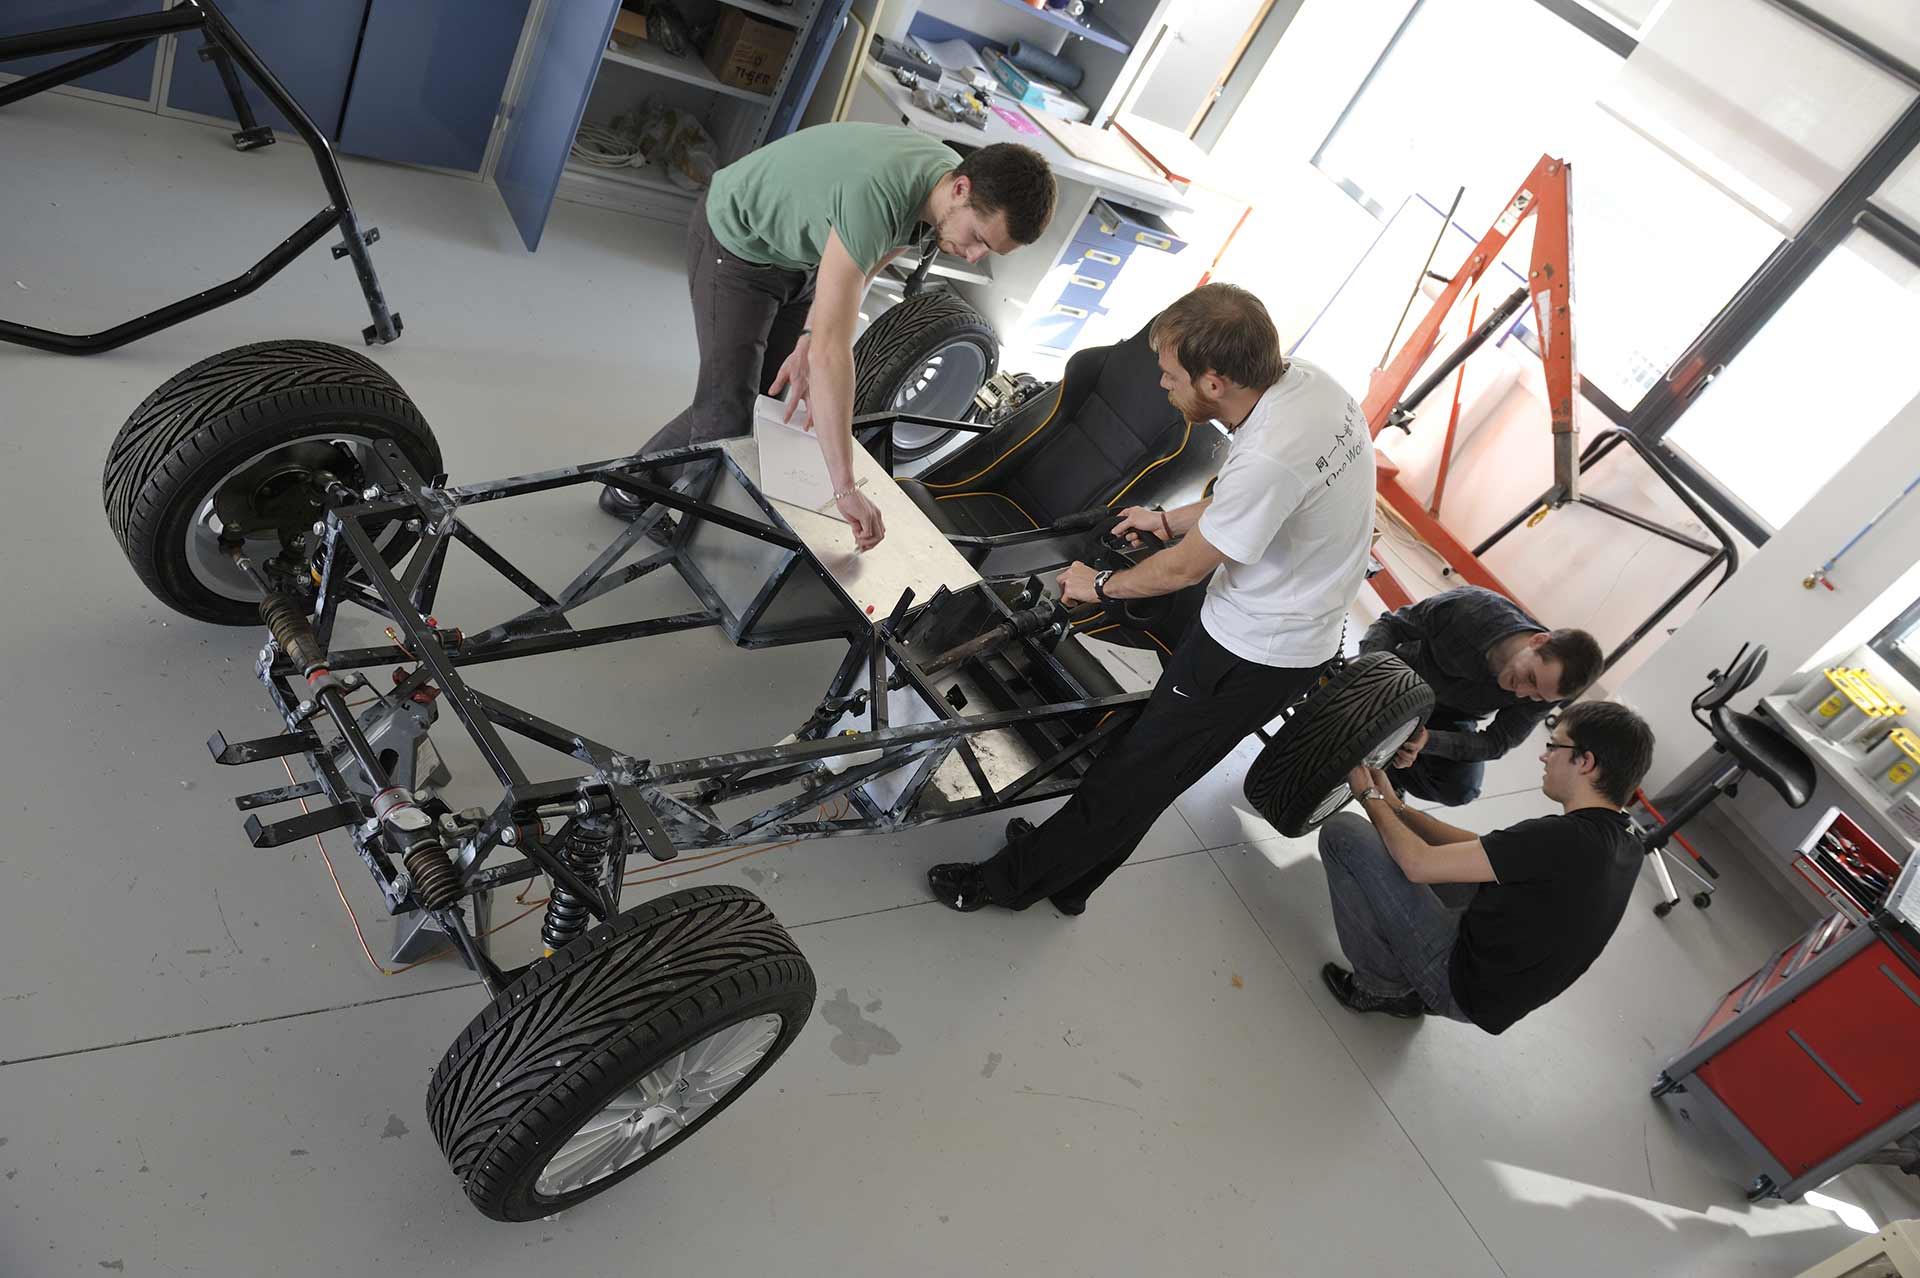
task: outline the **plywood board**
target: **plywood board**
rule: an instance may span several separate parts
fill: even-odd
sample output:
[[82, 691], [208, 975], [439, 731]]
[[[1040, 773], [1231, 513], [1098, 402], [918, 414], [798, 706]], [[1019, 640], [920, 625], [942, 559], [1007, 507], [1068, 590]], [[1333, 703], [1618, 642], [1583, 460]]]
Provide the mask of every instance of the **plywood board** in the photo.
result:
[[[760, 469], [759, 486], [766, 497], [839, 520], [833, 494], [834, 490], [817, 438], [809, 431], [785, 420], [787, 406], [783, 401], [762, 395], [756, 399], [753, 434], [757, 445]], [[794, 413], [794, 424], [806, 420], [804, 406]]]
[[1162, 172], [1148, 161], [1120, 134], [1114, 131], [1096, 129], [1082, 123], [1065, 120], [1034, 108], [1024, 108], [1037, 125], [1073, 156], [1085, 162], [1113, 169], [1130, 176], [1164, 184]]

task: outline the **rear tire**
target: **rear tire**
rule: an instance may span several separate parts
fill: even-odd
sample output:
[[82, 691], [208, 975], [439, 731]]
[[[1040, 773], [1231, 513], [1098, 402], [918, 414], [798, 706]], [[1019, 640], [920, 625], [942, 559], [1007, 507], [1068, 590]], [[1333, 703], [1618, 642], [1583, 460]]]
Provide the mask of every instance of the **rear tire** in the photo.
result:
[[[855, 415], [898, 411], [965, 421], [975, 393], [998, 369], [999, 341], [991, 326], [964, 300], [948, 292], [923, 292], [903, 300], [878, 316], [855, 343]], [[953, 432], [908, 426], [905, 438], [896, 440], [894, 457], [899, 462], [918, 460], [946, 444]]]
[[1431, 712], [1435, 697], [1424, 681], [1400, 659], [1388, 653], [1367, 653], [1346, 662], [1313, 692], [1256, 758], [1247, 776], [1243, 793], [1256, 810], [1283, 835], [1296, 838], [1311, 831], [1343, 807], [1348, 773], [1365, 761], [1380, 767]]
[[[139, 578], [163, 604], [189, 617], [222, 625], [259, 624], [258, 599], [210, 584], [206, 563], [196, 564], [191, 542], [198, 512], [227, 475], [297, 441], [334, 436], [397, 445], [413, 469], [428, 480], [441, 471], [441, 453], [432, 432], [405, 393], [377, 364], [358, 352], [316, 341], [282, 340], [240, 346], [202, 360], [170, 379], [136, 408], [110, 446], [101, 488], [109, 525]], [[382, 543], [389, 562], [396, 562], [415, 538], [393, 527]]]
[[[798, 1036], [811, 1012], [816, 990], [813, 973], [791, 939], [759, 899], [738, 887], [712, 886], [679, 891], [625, 911], [533, 965], [474, 1020], [449, 1049], [428, 1086], [427, 1105], [431, 1129], [474, 1205], [493, 1220], [524, 1221], [552, 1215], [609, 1189], [675, 1147], [753, 1085]], [[750, 1067], [682, 1125], [671, 1118], [674, 1099], [687, 1094], [686, 1077], [654, 1096], [647, 1080], [735, 1028], [759, 1035]], [[649, 1115], [658, 1110], [664, 1136], [578, 1185], [564, 1184], [573, 1174], [590, 1175], [596, 1168], [577, 1163], [548, 1177], [549, 1164], [580, 1155], [589, 1121], [623, 1113]], [[649, 1095], [640, 1109], [626, 1100], [637, 1087]]]

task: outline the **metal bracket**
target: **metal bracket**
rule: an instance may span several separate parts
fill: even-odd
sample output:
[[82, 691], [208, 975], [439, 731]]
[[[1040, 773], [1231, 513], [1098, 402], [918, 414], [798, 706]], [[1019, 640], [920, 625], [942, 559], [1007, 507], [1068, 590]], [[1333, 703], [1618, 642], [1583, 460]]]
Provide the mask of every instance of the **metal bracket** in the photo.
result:
[[217, 731], [208, 738], [208, 747], [215, 761], [221, 764], [231, 766], [317, 751], [322, 746], [319, 738], [313, 733], [294, 733], [229, 743], [222, 732]]
[[[379, 241], [380, 233], [378, 227], [369, 227], [361, 236], [362, 243], [369, 246]], [[344, 242], [331, 247], [331, 255], [336, 260], [347, 257], [351, 250], [348, 244]]]
[[267, 789], [235, 797], [235, 806], [243, 811], [301, 798], [317, 796], [324, 793], [324, 788], [318, 780], [310, 780], [303, 783]]
[[378, 326], [371, 324], [362, 329], [363, 342], [367, 345], [382, 344], [395, 340], [404, 330], [404, 324], [401, 315], [397, 312], [392, 312], [389, 316], [392, 332], [390, 337], [381, 337]]
[[231, 135], [237, 150], [248, 151], [271, 145], [277, 140], [272, 127], [258, 124], [253, 114], [227, 49], [210, 39], [197, 50], [198, 60], [214, 64], [235, 111], [236, 118], [242, 127]]
[[358, 804], [337, 804], [269, 824], [261, 821], [257, 815], [249, 814], [244, 823], [244, 828], [251, 845], [257, 848], [273, 848], [353, 824], [362, 819], [362, 810]]

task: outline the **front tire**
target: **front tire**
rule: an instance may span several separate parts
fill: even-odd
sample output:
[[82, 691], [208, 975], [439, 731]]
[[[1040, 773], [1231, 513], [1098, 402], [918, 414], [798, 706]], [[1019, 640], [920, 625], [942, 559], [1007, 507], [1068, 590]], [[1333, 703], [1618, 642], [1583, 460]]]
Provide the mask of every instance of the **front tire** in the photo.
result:
[[468, 1026], [437, 1068], [426, 1095], [430, 1126], [475, 1207], [494, 1220], [523, 1221], [549, 1216], [608, 1190], [679, 1144], [753, 1085], [798, 1036], [812, 1010], [816, 984], [809, 965], [761, 900], [740, 888], [713, 886], [678, 891], [622, 913], [533, 965]]
[[1435, 696], [1423, 680], [1400, 659], [1388, 653], [1367, 653], [1346, 662], [1313, 692], [1256, 758], [1247, 775], [1243, 793], [1256, 810], [1284, 836], [1296, 838], [1313, 830], [1347, 803], [1347, 775], [1362, 763], [1381, 768], [1432, 711]]

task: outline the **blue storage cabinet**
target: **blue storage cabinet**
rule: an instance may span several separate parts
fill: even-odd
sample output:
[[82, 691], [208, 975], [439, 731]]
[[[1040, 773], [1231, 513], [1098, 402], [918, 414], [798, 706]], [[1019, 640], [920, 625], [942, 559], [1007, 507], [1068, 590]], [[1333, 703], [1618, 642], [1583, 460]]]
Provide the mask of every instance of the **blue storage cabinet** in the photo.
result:
[[1063, 352], [1072, 350], [1089, 322], [1109, 309], [1115, 290], [1121, 286], [1129, 260], [1143, 251], [1177, 255], [1188, 243], [1169, 223], [1155, 214], [1102, 199], [1096, 201], [1049, 276], [1048, 285], [1059, 290], [1046, 310], [1029, 321], [1026, 335], [1035, 346]]
[[531, 0], [372, 0], [352, 77], [338, 143], [344, 153], [473, 172], [480, 169]]
[[[0, 0], [0, 37], [138, 16], [159, 11], [163, 0]], [[158, 46], [152, 42], [122, 62], [69, 83], [73, 86], [142, 102], [151, 100]], [[79, 58], [97, 50], [89, 49], [39, 57], [0, 62], [0, 75], [26, 76]]]
[[529, 251], [536, 250], [554, 201], [575, 135], [580, 125], [619, 9], [619, 0], [576, 0], [568, 5], [548, 5], [528, 57], [518, 101], [513, 104], [493, 179]]
[[[794, 51], [773, 94], [765, 99], [717, 84], [697, 54], [679, 60], [650, 51], [607, 53], [619, 0], [549, 0], [529, 41], [513, 102], [508, 106], [494, 179], [529, 251], [536, 249], [568, 168], [569, 153], [607, 59], [621, 65], [614, 74], [656, 79], [668, 91], [703, 90], [731, 99], [732, 120], [713, 130], [724, 162], [788, 132], [800, 118], [832, 43], [830, 37], [845, 17], [849, 0], [798, 0], [783, 9], [760, 0], [717, 0], [720, 6], [734, 7], [798, 31]], [[739, 114], [741, 100], [747, 102], [748, 118]], [[616, 185], [604, 175], [596, 179], [604, 185]]]
[[[218, 0], [222, 12], [329, 140], [337, 138], [369, 0]], [[192, 32], [177, 39], [165, 107], [230, 120], [234, 118], [231, 105], [214, 64], [200, 60], [201, 36]], [[259, 122], [290, 133], [293, 128], [242, 73], [248, 101]]]

